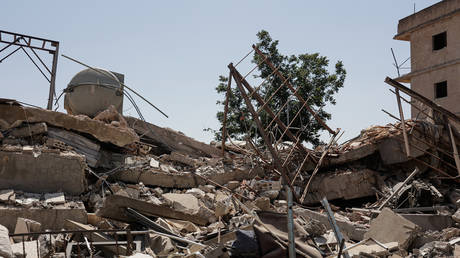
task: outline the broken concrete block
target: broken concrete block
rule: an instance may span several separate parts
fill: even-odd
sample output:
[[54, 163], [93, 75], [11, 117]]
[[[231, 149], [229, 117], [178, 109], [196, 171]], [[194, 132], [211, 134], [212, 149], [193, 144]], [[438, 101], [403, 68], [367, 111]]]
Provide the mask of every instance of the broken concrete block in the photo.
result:
[[156, 160], [153, 158], [151, 158], [150, 161], [150, 163], [149, 163], [151, 167], [156, 168], [160, 168], [160, 163]]
[[[353, 171], [349, 170], [343, 171], [338, 171], [334, 173], [329, 173], [319, 174], [314, 177], [310, 185], [309, 193], [304, 200], [304, 204], [311, 204], [318, 203], [325, 196], [328, 200], [343, 199], [347, 200], [375, 195], [375, 191], [373, 188], [378, 187], [379, 177], [378, 172], [368, 169], [362, 169], [364, 170]], [[299, 188], [300, 191], [303, 191], [303, 188]], [[297, 193], [301, 195], [301, 192]]]
[[131, 128], [125, 127], [116, 127], [90, 118], [86, 116], [75, 116], [43, 109], [1, 104], [0, 111], [0, 118], [11, 124], [19, 120], [27, 121], [30, 123], [44, 122], [50, 125], [92, 135], [92, 136], [102, 142], [108, 142], [120, 147], [122, 147], [139, 141], [139, 137]]
[[15, 137], [29, 137], [33, 135], [42, 134], [47, 132], [48, 130], [46, 123], [36, 123], [32, 124], [28, 124], [23, 127], [19, 128], [13, 128], [9, 135]]
[[[40, 223], [30, 219], [27, 219], [19, 217], [17, 220], [17, 222], [15, 227], [14, 234], [27, 233], [36, 232], [40, 232], [41, 228], [41, 224]], [[12, 238], [17, 242], [22, 241], [23, 238], [19, 236], [15, 237]], [[31, 237], [27, 237], [24, 239], [28, 240], [31, 240]]]
[[87, 215], [86, 210], [82, 202], [71, 202], [61, 205], [55, 205], [51, 208], [46, 208], [34, 207], [28, 208], [9, 205], [0, 205], [0, 218], [2, 224], [10, 230], [10, 232], [13, 232], [18, 218], [24, 218], [33, 220], [41, 223], [43, 231], [47, 229], [54, 230], [59, 230], [64, 228], [64, 223], [66, 219], [69, 219], [83, 223], [87, 223]]
[[259, 209], [263, 211], [267, 211], [271, 210], [270, 207], [270, 199], [267, 197], [259, 197], [254, 201], [254, 205], [258, 207]]
[[72, 148], [75, 152], [85, 156], [87, 162], [90, 167], [97, 167], [98, 163], [101, 159], [100, 144], [76, 133], [69, 131], [53, 127], [48, 127], [48, 140], [55, 140], [55, 142], [50, 142], [52, 145], [57, 144], [57, 142], [61, 142]]
[[22, 190], [28, 192], [58, 192], [62, 191], [74, 195], [78, 195], [86, 190], [87, 184], [85, 173], [86, 164], [85, 157], [77, 154], [67, 153], [42, 153], [36, 158], [32, 153], [18, 152], [12, 152], [0, 151], [0, 168], [2, 175], [0, 178], [0, 188]]
[[452, 215], [452, 218], [455, 222], [460, 223], [460, 209], [456, 209], [458, 210]]
[[175, 251], [176, 250], [175, 246], [170, 238], [169, 238], [152, 233], [150, 233], [149, 236], [149, 245], [153, 252], [157, 255], [162, 256], [166, 256], [170, 253]]
[[45, 203], [54, 205], [55, 204], [64, 204], [65, 202], [65, 197], [64, 193], [60, 192], [56, 193], [48, 193], [44, 194]]
[[458, 208], [460, 208], [460, 189], [455, 189], [451, 191], [448, 196], [450, 202], [456, 206]]
[[12, 258], [14, 257], [9, 237], [9, 232], [7, 228], [5, 226], [1, 225], [0, 226], [0, 256], [3, 257], [8, 258]]
[[416, 224], [410, 221], [395, 213], [388, 208], [384, 208], [378, 216], [378, 217], [371, 221], [369, 231], [364, 234], [364, 238], [372, 238], [383, 243], [398, 242], [401, 249], [407, 249], [415, 237], [417, 232], [419, 228]]
[[167, 160], [176, 162], [184, 164], [188, 166], [194, 167], [196, 165], [196, 161], [195, 160], [175, 151], [165, 157]]
[[[212, 217], [216, 220], [214, 215], [204, 217], [201, 208], [199, 213], [194, 214], [189, 212], [179, 211], [165, 204], [156, 204], [140, 200], [118, 195], [110, 195], [105, 198], [103, 206], [96, 212], [96, 215], [103, 217], [126, 222], [133, 222], [133, 219], [126, 215], [126, 208], [129, 207], [143, 214], [156, 216], [160, 217], [177, 219], [190, 221], [199, 225], [207, 225], [210, 221], [210, 217], [212, 222]], [[180, 206], [177, 203], [176, 206]], [[193, 195], [191, 195], [194, 199]]]
[[197, 198], [203, 198], [205, 196], [205, 192], [198, 188], [193, 188], [188, 190], [187, 189], [186, 194], [191, 194]]
[[227, 188], [230, 188], [228, 189], [233, 190], [240, 186], [240, 182], [238, 181], [229, 181], [227, 184]]
[[0, 202], [3, 203], [15, 203], [15, 195], [14, 190], [8, 189], [10, 190], [0, 190]]
[[168, 193], [161, 195], [172, 204], [172, 208], [177, 211], [182, 212], [185, 214], [197, 215], [201, 216], [209, 222], [211, 223], [216, 221], [216, 217], [215, 217], [213, 212], [200, 203], [200, 202], [196, 197], [191, 194], [185, 194]]

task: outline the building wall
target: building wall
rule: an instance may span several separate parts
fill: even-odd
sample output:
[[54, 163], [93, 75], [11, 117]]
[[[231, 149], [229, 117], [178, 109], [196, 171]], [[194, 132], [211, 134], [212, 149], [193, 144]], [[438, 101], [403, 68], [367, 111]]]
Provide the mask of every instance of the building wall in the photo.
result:
[[460, 6], [460, 0], [444, 0], [422, 10], [412, 15], [406, 17], [400, 20], [398, 24], [398, 35], [412, 30], [416, 27], [422, 25], [427, 22], [442, 16], [447, 15], [457, 10]]
[[[452, 65], [439, 70], [435, 70], [420, 74], [411, 78], [411, 88], [415, 91], [432, 100], [436, 103], [445, 108], [449, 110], [457, 115], [460, 115], [460, 64], [455, 64], [457, 65]], [[447, 97], [435, 99], [435, 88], [434, 84], [443, 81], [447, 81]], [[412, 106], [411, 113], [411, 118], [416, 118], [419, 111]], [[421, 118], [425, 116], [421, 115], [418, 117]]]
[[[431, 67], [449, 61], [460, 58], [460, 14], [459, 14], [425, 27], [412, 33], [410, 38], [411, 46], [411, 71], [415, 72], [419, 70]], [[447, 47], [439, 50], [432, 50], [432, 36], [443, 32], [447, 31]]]

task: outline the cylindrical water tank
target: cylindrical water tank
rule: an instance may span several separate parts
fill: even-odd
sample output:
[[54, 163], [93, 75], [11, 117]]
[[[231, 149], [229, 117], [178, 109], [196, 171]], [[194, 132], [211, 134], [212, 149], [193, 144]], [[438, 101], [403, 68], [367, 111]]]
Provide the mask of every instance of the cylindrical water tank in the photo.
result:
[[94, 117], [100, 112], [106, 110], [110, 105], [114, 105], [120, 114], [122, 113], [123, 101], [123, 89], [124, 75], [100, 69], [86, 69], [76, 74], [71, 80], [65, 90], [64, 106], [68, 113], [76, 115], [82, 114], [90, 117]]

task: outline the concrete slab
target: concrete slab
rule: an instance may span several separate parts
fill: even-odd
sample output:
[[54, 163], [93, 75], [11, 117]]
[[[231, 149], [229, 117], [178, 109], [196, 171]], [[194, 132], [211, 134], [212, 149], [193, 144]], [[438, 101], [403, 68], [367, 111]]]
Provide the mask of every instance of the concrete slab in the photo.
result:
[[365, 233], [364, 238], [372, 238], [383, 243], [398, 242], [401, 249], [407, 249], [415, 237], [417, 232], [419, 228], [416, 224], [410, 221], [395, 213], [388, 208], [384, 208], [378, 216], [378, 217], [371, 221], [369, 231]]
[[[352, 171], [341, 171], [334, 173], [319, 174], [314, 177], [310, 186], [309, 192], [305, 199], [304, 204], [310, 204], [319, 203], [322, 198], [325, 197], [329, 200], [339, 199], [343, 199], [347, 200], [375, 195], [375, 191], [371, 188], [378, 186], [379, 176], [378, 172], [368, 169], [362, 169], [364, 170]], [[303, 191], [303, 188], [298, 188], [302, 191]]]
[[195, 140], [171, 129], [167, 128], [162, 128], [157, 126], [132, 117], [124, 117], [128, 123], [139, 135], [143, 135], [144, 138], [149, 138], [154, 144], [170, 151], [176, 151], [187, 154], [193, 157], [207, 156], [210, 157], [220, 157], [221, 153], [218, 149], [208, 144], [203, 143]]
[[64, 228], [65, 219], [69, 219], [83, 223], [87, 223], [87, 214], [84, 206], [82, 202], [73, 202], [62, 205], [56, 205], [52, 208], [35, 208], [37, 207], [28, 208], [18, 207], [10, 205], [0, 205], [0, 213], [1, 223], [11, 232], [13, 232], [18, 218], [24, 218], [34, 220], [42, 224], [41, 230], [51, 229], [52, 230], [59, 230]]
[[12, 152], [0, 151], [0, 188], [20, 190], [28, 192], [40, 193], [49, 192], [58, 192], [62, 191], [74, 195], [78, 195], [85, 191], [87, 186], [85, 175], [85, 171], [86, 165], [84, 156], [71, 153], [54, 153], [44, 152], [37, 154], [28, 151], [18, 152]]
[[454, 220], [453, 222], [452, 216], [448, 215], [436, 214], [398, 214], [410, 221], [418, 225], [424, 231], [428, 230], [441, 231], [446, 228], [448, 228], [454, 225]]
[[124, 127], [118, 127], [99, 121], [90, 118], [86, 116], [75, 116], [43, 109], [25, 107], [14, 105], [0, 104], [0, 118], [11, 124], [19, 120], [25, 121], [32, 123], [44, 122], [50, 125], [91, 135], [102, 142], [108, 142], [121, 147], [138, 142], [140, 137], [130, 128]]
[[207, 225], [209, 222], [208, 218], [201, 216], [201, 214], [188, 214], [177, 210], [165, 204], [160, 205], [151, 203], [144, 201], [123, 196], [115, 195], [111, 195], [106, 197], [102, 207], [96, 212], [97, 217], [98, 216], [126, 222], [132, 222], [136, 221], [126, 215], [126, 208], [129, 207], [136, 210], [141, 213], [146, 215], [150, 215], [168, 218], [190, 221], [196, 224], [201, 225]]
[[[173, 173], [152, 169], [146, 171], [139, 169], [134, 169], [132, 170], [126, 170], [117, 172], [112, 176], [114, 179], [130, 183], [137, 183], [141, 182], [149, 186], [156, 186], [172, 188], [192, 188], [207, 184], [205, 180], [194, 175], [194, 173], [188, 172], [181, 172], [181, 171]], [[217, 170], [213, 173], [208, 173], [205, 177], [223, 185], [228, 182], [234, 180], [241, 181], [245, 179], [252, 179], [257, 174], [256, 170], [250, 171], [236, 169], [232, 170], [224, 171]]]

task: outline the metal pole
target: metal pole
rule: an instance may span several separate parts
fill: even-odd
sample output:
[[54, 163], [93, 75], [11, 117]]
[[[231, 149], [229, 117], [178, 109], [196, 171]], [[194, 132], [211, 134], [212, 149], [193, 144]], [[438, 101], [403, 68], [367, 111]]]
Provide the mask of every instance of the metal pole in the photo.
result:
[[55, 44], [56, 49], [54, 53], [53, 54], [53, 60], [51, 73], [50, 84], [50, 88], [47, 107], [48, 110], [52, 110], [53, 105], [53, 101], [55, 93], [55, 82], [56, 78], [57, 66], [59, 51], [59, 42], [56, 42]]
[[296, 257], [295, 244], [294, 227], [293, 212], [293, 198], [291, 189], [288, 185], [284, 185], [287, 192], [287, 202], [288, 206], [287, 215], [288, 237], [289, 253], [289, 258], [294, 258]]
[[396, 88], [395, 92], [397, 100], [398, 107], [401, 121], [403, 131], [403, 135], [405, 144], [406, 153], [407, 157], [411, 157], [409, 142], [407, 133], [405, 123], [404, 115], [402, 107], [401, 102], [399, 91], [399, 90], [400, 89]]
[[416, 167], [414, 171], [408, 176], [396, 190], [382, 203], [378, 209], [379, 210], [380, 210], [397, 194], [398, 194], [401, 189], [406, 185], [408, 181], [414, 177], [419, 171], [420, 170]]
[[[334, 215], [326, 198], [325, 196], [321, 201], [321, 203], [326, 210], [328, 217], [329, 222], [335, 234], [336, 239], [338, 244], [341, 244], [344, 238], [336, 222]], [[348, 252], [344, 251], [343, 252], [343, 257], [348, 258], [350, 258]], [[345, 245], [342, 247], [346, 247]]]
[[227, 133], [226, 126], [228, 109], [228, 105], [229, 99], [231, 92], [231, 86], [232, 76], [232, 72], [230, 71], [229, 73], [227, 89], [226, 94], [226, 98], [225, 102], [223, 123], [222, 130], [222, 147], [221, 145], [222, 151], [222, 157], [225, 157], [225, 144]]

